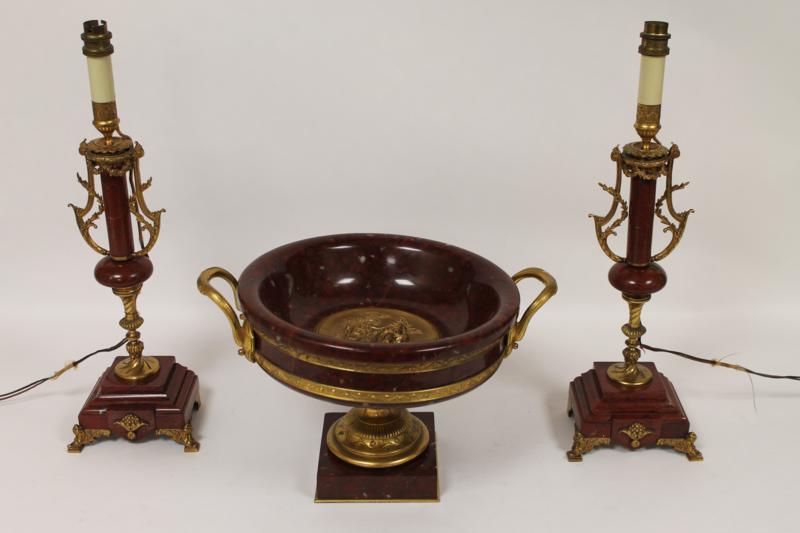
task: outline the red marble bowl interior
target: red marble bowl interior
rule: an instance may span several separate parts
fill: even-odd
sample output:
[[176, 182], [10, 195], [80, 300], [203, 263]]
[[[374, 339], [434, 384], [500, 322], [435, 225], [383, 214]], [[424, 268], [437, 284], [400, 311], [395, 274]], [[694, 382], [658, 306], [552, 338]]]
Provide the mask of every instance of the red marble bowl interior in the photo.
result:
[[[519, 293], [514, 283], [504, 271], [489, 261], [475, 254], [453, 246], [420, 238], [377, 234], [346, 234], [314, 238], [289, 244], [264, 254], [248, 266], [239, 279], [239, 296], [243, 311], [256, 329], [290, 342], [294, 340], [306, 346], [315, 345], [343, 356], [375, 356], [376, 360], [413, 359], [415, 354], [431, 356], [461, 345], [479, 344], [500, 338], [512, 325], [519, 308]], [[371, 306], [395, 308], [415, 313], [434, 324], [442, 336], [437, 340], [381, 345], [348, 341], [318, 334], [313, 331], [320, 320], [334, 312], [358, 306]]]

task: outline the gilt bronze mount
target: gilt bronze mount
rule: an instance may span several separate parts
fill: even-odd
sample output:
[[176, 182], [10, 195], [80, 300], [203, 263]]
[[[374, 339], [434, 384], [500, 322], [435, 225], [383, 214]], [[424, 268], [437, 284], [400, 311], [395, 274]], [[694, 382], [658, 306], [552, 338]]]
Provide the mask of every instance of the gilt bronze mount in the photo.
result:
[[340, 459], [352, 465], [367, 468], [387, 468], [404, 464], [418, 457], [428, 446], [430, 438], [428, 430], [420, 420], [406, 409], [374, 408], [353, 408], [333, 424], [326, 435], [326, 443], [330, 451]]

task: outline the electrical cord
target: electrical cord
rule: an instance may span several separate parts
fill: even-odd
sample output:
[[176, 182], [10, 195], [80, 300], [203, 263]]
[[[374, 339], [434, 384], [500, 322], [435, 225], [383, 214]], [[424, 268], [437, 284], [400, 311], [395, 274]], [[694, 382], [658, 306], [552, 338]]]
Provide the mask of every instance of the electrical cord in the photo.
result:
[[127, 338], [124, 338], [115, 345], [97, 350], [69, 363], [61, 369], [55, 372], [53, 375], [36, 380], [24, 386], [9, 392], [0, 395], [0, 401], [8, 400], [31, 390], [39, 386], [48, 381], [58, 379], [62, 374], [71, 369], [75, 368], [82, 363], [91, 357], [100, 353], [111, 352], [121, 347], [127, 342]]
[[640, 342], [640, 347], [648, 351], [669, 353], [692, 361], [703, 363], [713, 366], [720, 366], [740, 371], [761, 377], [772, 379], [784, 379], [800, 381], [800, 376], [794, 375], [779, 375], [764, 373], [752, 370], [742, 366], [725, 362], [717, 359], [708, 359], [692, 355], [677, 351], [654, 347]]
[[[772, 379], [784, 379], [800, 381], [800, 376], [794, 375], [779, 375], [771, 374], [755, 371], [739, 365], [729, 363], [716, 359], [708, 359], [673, 350], [655, 347], [645, 344], [640, 341], [640, 348], [654, 352], [669, 353], [689, 360], [706, 364], [713, 366], [720, 366], [740, 371], [761, 377]], [[95, 355], [100, 353], [111, 352], [121, 347], [127, 342], [127, 338], [124, 338], [115, 345], [97, 350], [69, 363], [52, 375], [47, 377], [41, 378], [19, 388], [0, 395], [0, 401], [5, 401], [25, 393], [39, 386], [48, 381], [58, 379], [62, 374], [71, 369], [77, 368], [77, 366]]]

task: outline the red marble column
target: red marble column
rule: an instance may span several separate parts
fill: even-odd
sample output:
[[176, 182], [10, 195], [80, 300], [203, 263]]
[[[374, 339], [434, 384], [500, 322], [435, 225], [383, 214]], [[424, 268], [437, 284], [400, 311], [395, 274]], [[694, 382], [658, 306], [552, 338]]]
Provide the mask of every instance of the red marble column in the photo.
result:
[[627, 239], [627, 263], [634, 266], [645, 266], [650, 263], [652, 246], [652, 238], [657, 180], [646, 180], [639, 178], [631, 178], [630, 187], [629, 217]]
[[102, 193], [105, 209], [110, 255], [114, 258], [127, 258], [134, 252], [134, 243], [130, 211], [128, 201], [128, 188], [125, 176], [116, 176], [105, 173], [101, 174]]

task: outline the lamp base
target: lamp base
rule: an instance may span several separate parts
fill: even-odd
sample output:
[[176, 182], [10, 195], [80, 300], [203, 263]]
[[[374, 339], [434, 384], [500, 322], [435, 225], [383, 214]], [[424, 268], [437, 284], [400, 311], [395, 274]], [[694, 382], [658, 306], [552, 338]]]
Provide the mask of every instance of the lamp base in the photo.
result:
[[361, 502], [369, 503], [388, 502], [439, 502], [436, 442], [434, 427], [434, 414], [431, 412], [413, 413], [426, 427], [429, 437], [429, 445], [419, 456], [401, 465], [387, 468], [366, 468], [353, 465], [338, 458], [329, 450], [326, 439], [330, 429], [346, 413], [325, 413], [317, 476], [315, 503], [338, 503]]
[[568, 414], [575, 419], [575, 431], [572, 449], [567, 452], [568, 461], [580, 462], [584, 454], [599, 446], [611, 446], [617, 444], [632, 450], [653, 446], [668, 447], [685, 454], [690, 461], [700, 461], [704, 458], [694, 445], [697, 436], [689, 430], [689, 422], [672, 384], [652, 363], [642, 363], [652, 374], [652, 379], [648, 384], [636, 387], [622, 387], [608, 377], [608, 369], [614, 362], [595, 362], [592, 369], [573, 380], [569, 388]]
[[73, 427], [74, 439], [67, 447], [68, 452], [79, 453], [87, 445], [98, 440], [118, 436], [130, 441], [140, 441], [153, 436], [163, 436], [183, 445], [185, 453], [199, 451], [200, 444], [193, 438], [191, 420], [193, 411], [200, 407], [198, 378], [193, 372], [175, 361], [175, 356], [155, 356], [159, 366], [159, 371], [147, 380], [134, 383], [119, 378], [113, 369], [126, 357], [118, 357], [99, 379], [78, 416], [78, 423]]

